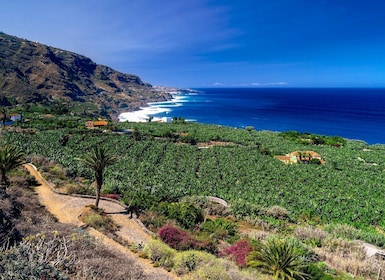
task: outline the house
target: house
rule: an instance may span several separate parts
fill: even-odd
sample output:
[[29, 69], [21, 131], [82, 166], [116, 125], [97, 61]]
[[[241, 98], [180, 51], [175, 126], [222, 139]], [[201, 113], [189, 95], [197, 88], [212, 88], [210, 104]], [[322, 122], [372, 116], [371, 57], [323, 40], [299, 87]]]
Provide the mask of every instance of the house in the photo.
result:
[[171, 123], [172, 122], [172, 118], [170, 117], [162, 117], [161, 120], [161, 122], [166, 123]]
[[106, 127], [108, 126], [108, 122], [104, 120], [100, 120], [96, 121], [87, 121], [85, 124], [86, 127], [90, 129], [95, 128]]
[[284, 156], [275, 156], [275, 158], [276, 158], [283, 162], [287, 164], [303, 163], [307, 164], [312, 162], [313, 163], [312, 161], [317, 160], [319, 161], [319, 164], [325, 164], [325, 162], [322, 158], [321, 155], [313, 151], [295, 151], [291, 153]]
[[17, 121], [21, 121], [22, 119], [22, 115], [17, 113], [12, 113], [14, 114], [10, 114], [10, 120], [14, 122]]

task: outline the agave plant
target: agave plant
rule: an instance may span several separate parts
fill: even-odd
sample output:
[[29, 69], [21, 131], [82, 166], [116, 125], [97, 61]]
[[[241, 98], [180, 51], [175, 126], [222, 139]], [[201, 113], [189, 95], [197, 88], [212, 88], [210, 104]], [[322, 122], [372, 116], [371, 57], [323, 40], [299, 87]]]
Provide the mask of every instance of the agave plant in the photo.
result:
[[7, 175], [8, 172], [24, 163], [24, 154], [20, 151], [14, 146], [12, 146], [7, 144], [1, 147], [0, 148], [0, 185], [3, 189], [9, 186], [9, 181]]
[[247, 259], [247, 264], [252, 267], [259, 267], [262, 271], [273, 275], [274, 279], [287, 280], [302, 279], [306, 279], [307, 274], [302, 271], [307, 266], [301, 254], [297, 249], [294, 242], [288, 239], [281, 239], [274, 237], [258, 244], [256, 250], [249, 255]]

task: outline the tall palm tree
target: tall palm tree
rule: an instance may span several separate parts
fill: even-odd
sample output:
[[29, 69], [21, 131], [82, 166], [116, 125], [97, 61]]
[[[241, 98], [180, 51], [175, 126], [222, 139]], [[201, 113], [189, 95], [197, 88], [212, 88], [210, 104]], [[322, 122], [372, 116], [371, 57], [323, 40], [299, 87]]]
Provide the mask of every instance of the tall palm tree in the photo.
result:
[[0, 188], [5, 192], [5, 188], [9, 186], [9, 181], [7, 175], [8, 172], [17, 167], [23, 164], [24, 164], [24, 154], [19, 150], [16, 147], [6, 144], [4, 146], [0, 147]]
[[98, 207], [100, 198], [100, 194], [104, 179], [104, 172], [105, 168], [116, 163], [118, 159], [118, 157], [114, 155], [106, 148], [102, 146], [97, 146], [93, 148], [89, 154], [85, 155], [85, 157], [78, 160], [83, 162], [87, 167], [91, 168], [94, 172], [95, 179], [96, 183], [96, 199], [95, 206]]
[[272, 274], [275, 280], [292, 280], [299, 279], [304, 280], [308, 275], [302, 271], [306, 266], [305, 262], [300, 253], [296, 249], [296, 245], [291, 240], [274, 237], [269, 239], [264, 242], [260, 243], [256, 250], [248, 256], [248, 265], [252, 267], [259, 267], [265, 272]]

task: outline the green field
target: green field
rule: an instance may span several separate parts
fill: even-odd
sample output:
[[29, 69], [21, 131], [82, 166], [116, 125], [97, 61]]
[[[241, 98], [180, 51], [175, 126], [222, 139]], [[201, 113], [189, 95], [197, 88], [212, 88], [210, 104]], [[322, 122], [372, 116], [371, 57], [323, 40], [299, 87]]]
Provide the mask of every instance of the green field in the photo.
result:
[[[42, 129], [32, 128], [28, 132], [5, 132], [1, 139], [19, 147], [28, 155], [42, 155], [64, 166], [68, 175], [75, 179], [80, 177], [92, 180], [92, 173], [75, 159], [81, 157], [95, 145], [106, 145], [120, 157], [119, 163], [109, 168], [106, 173], [104, 192], [119, 193], [129, 195], [139, 191], [156, 196], [159, 201], [175, 201], [184, 196], [195, 195], [206, 195], [217, 196], [226, 200], [232, 205], [234, 214], [254, 216], [258, 214], [258, 209], [278, 205], [288, 209], [294, 220], [303, 215], [319, 217], [323, 222], [335, 222], [352, 224], [358, 227], [378, 226], [385, 228], [384, 209], [385, 183], [385, 145], [371, 145], [358, 141], [348, 141], [341, 147], [309, 144], [305, 141], [296, 141], [277, 133], [189, 123], [185, 124], [135, 123], [114, 124], [115, 128], [123, 128], [135, 130], [133, 134], [121, 135], [110, 132], [82, 129], [82, 122], [70, 121], [71, 128], [65, 127], [65, 121], [61, 121], [60, 125], [39, 125]], [[320, 154], [326, 165], [302, 164], [285, 165], [272, 155], [283, 155], [297, 150], [311, 150]], [[214, 145], [202, 148], [202, 142], [206, 144], [215, 140]], [[62, 142], [68, 135], [68, 142]]]

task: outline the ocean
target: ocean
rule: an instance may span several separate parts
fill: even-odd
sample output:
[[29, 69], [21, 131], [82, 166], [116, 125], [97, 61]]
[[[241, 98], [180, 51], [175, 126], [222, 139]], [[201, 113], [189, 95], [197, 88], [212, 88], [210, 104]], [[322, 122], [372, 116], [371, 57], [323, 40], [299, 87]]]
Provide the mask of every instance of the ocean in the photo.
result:
[[151, 108], [156, 112], [153, 117], [182, 117], [186, 120], [209, 124], [215, 124], [240, 128], [252, 126], [257, 130], [286, 131], [294, 130], [301, 132], [307, 132], [333, 136], [336, 135], [351, 139], [362, 140], [370, 144], [385, 143], [385, 89], [360, 88], [238, 88], [198, 88], [196, 92], [176, 95], [174, 100], [160, 103], [150, 103]]

